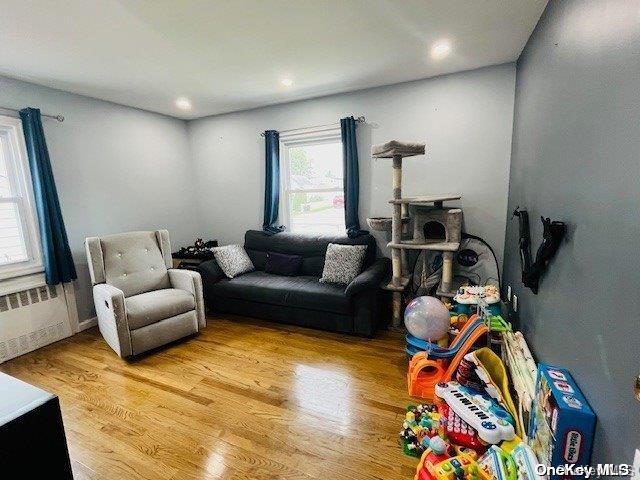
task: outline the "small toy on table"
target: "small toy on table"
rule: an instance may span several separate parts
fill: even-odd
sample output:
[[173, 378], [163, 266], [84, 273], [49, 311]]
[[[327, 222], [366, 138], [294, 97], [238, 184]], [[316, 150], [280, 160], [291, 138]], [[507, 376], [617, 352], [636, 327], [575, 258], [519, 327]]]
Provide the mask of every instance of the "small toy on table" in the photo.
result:
[[403, 451], [406, 455], [420, 457], [425, 450], [429, 447], [431, 438], [437, 436], [440, 428], [440, 415], [436, 407], [430, 404], [422, 404], [420, 405], [407, 407], [407, 411], [400, 436], [403, 447]]

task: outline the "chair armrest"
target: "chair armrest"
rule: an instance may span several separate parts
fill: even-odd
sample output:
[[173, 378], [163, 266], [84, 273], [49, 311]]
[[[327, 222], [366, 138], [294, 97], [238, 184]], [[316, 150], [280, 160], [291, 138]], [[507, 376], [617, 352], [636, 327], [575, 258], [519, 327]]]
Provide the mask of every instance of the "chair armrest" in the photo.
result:
[[186, 291], [194, 296], [196, 305], [196, 312], [198, 320], [198, 324], [199, 328], [204, 328], [206, 325], [206, 319], [204, 311], [204, 305], [202, 283], [201, 275], [197, 272], [189, 270], [179, 269], [168, 269], [168, 273], [171, 284], [174, 289], [180, 289]]
[[120, 357], [126, 357], [132, 355], [132, 349], [130, 333], [127, 316], [124, 293], [119, 289], [111, 285], [105, 284], [96, 284], [93, 288], [94, 303], [98, 320], [99, 328], [103, 336], [107, 342]]
[[201, 274], [203, 282], [208, 283], [216, 283], [222, 279], [226, 278], [226, 276], [220, 267], [215, 259], [211, 259], [201, 263], [197, 267], [197, 271]]
[[375, 260], [375, 262], [368, 268], [361, 273], [346, 287], [345, 292], [346, 296], [353, 296], [365, 290], [376, 289], [385, 277], [389, 269], [390, 261], [387, 257], [383, 257]]

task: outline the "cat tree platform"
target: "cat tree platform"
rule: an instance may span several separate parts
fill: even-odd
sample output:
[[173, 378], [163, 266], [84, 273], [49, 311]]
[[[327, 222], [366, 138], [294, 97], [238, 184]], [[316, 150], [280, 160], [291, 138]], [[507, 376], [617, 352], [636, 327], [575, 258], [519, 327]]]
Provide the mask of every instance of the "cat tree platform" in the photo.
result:
[[389, 242], [386, 247], [393, 248], [415, 250], [447, 251], [452, 252], [459, 250], [460, 242], [438, 242], [418, 243], [408, 240], [410, 241], [403, 241], [400, 243]]

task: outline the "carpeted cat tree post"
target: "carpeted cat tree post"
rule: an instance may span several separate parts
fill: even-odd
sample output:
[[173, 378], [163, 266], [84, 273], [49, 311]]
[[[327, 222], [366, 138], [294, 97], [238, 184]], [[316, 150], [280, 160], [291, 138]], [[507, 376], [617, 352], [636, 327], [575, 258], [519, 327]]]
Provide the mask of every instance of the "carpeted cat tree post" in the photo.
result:
[[[425, 143], [404, 143], [396, 141], [391, 141], [384, 144], [372, 146], [372, 158], [391, 158], [393, 162], [393, 200], [391, 201], [393, 208], [391, 223], [391, 243], [399, 245], [402, 241], [402, 234], [408, 219], [408, 204], [401, 201], [402, 197], [402, 158], [425, 154]], [[408, 272], [406, 251], [400, 248], [391, 247], [392, 261], [392, 279], [387, 288], [393, 292], [393, 327], [399, 328], [401, 324], [402, 310], [402, 293], [408, 284]]]

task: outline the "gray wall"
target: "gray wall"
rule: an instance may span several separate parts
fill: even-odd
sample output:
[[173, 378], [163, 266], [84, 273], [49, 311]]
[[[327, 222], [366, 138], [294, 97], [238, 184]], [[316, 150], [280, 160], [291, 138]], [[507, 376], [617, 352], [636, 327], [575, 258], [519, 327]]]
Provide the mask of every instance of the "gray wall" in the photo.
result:
[[[515, 81], [515, 65], [509, 64], [425, 80], [206, 118], [189, 122], [192, 155], [199, 182], [198, 198], [203, 236], [218, 238], [222, 243], [241, 242], [245, 231], [262, 225], [264, 181], [264, 140], [259, 134], [266, 129], [282, 130], [334, 122], [347, 115], [366, 115], [367, 124], [358, 126], [358, 144], [360, 155], [360, 215], [363, 228], [367, 216], [390, 216], [391, 180], [392, 173], [391, 162], [385, 159], [370, 159], [370, 145], [395, 139], [427, 142], [427, 156], [404, 160], [404, 194], [409, 195], [461, 192], [467, 231], [484, 237], [501, 256], [503, 248]], [[379, 236], [379, 245], [387, 241]]]
[[637, 289], [640, 266], [637, 253], [640, 218], [640, 95], [640, 30], [638, 26], [639, 2], [624, 0], [564, 1], [551, 1], [518, 62], [515, 119], [509, 195], [509, 213], [518, 205], [530, 211], [534, 249], [541, 240], [540, 215], [567, 221], [569, 234], [543, 281], [537, 297], [521, 286], [520, 275], [517, 221], [507, 221], [504, 270], [505, 283], [512, 285], [518, 297], [522, 328], [539, 360], [569, 367], [598, 415], [598, 430], [593, 461], [632, 462], [634, 448], [640, 447], [640, 404], [633, 397], [632, 381], [640, 369], [640, 344]]
[[164, 116], [6, 78], [0, 77], [0, 106], [18, 108], [29, 106], [39, 107], [44, 113], [62, 114], [66, 117], [63, 124], [50, 119], [42, 119], [70, 244], [78, 272], [76, 291], [80, 320], [94, 316], [92, 296], [83, 243], [85, 237], [133, 230], [168, 228], [174, 245], [192, 243], [199, 227], [194, 213], [195, 197], [186, 122]]

